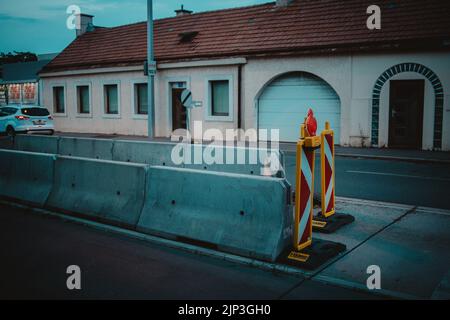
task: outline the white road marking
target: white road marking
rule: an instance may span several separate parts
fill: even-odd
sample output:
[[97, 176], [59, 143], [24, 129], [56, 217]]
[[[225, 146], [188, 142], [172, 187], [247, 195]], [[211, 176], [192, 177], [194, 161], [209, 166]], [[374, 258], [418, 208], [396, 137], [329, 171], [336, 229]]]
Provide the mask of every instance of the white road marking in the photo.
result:
[[408, 178], [419, 179], [431, 180], [442, 181], [450, 182], [450, 178], [442, 178], [427, 176], [412, 175], [400, 174], [391, 173], [377, 172], [363, 171], [359, 171], [347, 170], [346, 172], [350, 173], [363, 174], [377, 175], [384, 176], [391, 176]]

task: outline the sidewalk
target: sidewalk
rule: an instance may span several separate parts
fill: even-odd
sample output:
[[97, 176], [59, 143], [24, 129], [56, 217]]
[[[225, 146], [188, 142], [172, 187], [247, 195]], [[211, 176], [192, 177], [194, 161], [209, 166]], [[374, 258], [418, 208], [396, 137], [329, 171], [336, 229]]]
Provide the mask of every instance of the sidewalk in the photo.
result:
[[355, 215], [355, 222], [330, 235], [314, 233], [313, 237], [347, 244], [347, 251], [311, 278], [358, 289], [365, 289], [366, 281], [369, 276], [366, 271], [368, 266], [375, 265], [379, 266], [381, 270], [381, 288], [389, 295], [396, 297], [427, 299], [448, 299], [450, 295], [450, 253], [448, 249], [450, 245], [450, 236], [448, 232], [450, 225], [450, 211], [430, 208], [338, 197], [336, 200], [337, 212]]

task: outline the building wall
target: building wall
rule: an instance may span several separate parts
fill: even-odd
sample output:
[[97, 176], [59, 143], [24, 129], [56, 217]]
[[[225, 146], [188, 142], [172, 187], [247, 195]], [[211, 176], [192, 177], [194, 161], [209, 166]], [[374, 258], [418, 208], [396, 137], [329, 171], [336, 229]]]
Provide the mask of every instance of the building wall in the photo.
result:
[[[450, 51], [445, 52], [378, 55], [358, 55], [353, 58], [352, 105], [352, 114], [354, 117], [351, 123], [353, 130], [353, 134], [358, 140], [358, 128], [366, 128], [364, 131], [364, 136], [370, 136], [371, 122], [371, 98], [374, 84], [378, 77], [387, 69], [395, 65], [402, 63], [416, 63], [424, 65], [433, 71], [439, 78], [444, 89], [445, 98], [444, 102], [448, 107], [448, 96], [450, 93]], [[403, 72], [389, 79], [392, 80], [400, 80], [425, 79], [424, 104], [424, 111], [422, 149], [433, 149], [434, 112], [435, 106], [435, 92], [430, 82], [423, 75], [413, 72]], [[389, 109], [389, 83], [387, 82], [383, 87], [380, 99], [380, 109], [379, 146], [388, 148]], [[450, 130], [447, 129], [450, 124], [450, 110], [447, 106], [443, 113], [443, 123], [442, 150], [450, 150]], [[360, 102], [364, 106], [369, 105], [368, 114], [363, 117], [356, 119], [359, 114], [360, 106]], [[354, 139], [350, 139], [350, 145], [359, 146]], [[366, 145], [371, 143], [366, 139]]]
[[[134, 95], [132, 87], [133, 81], [141, 81], [146, 82], [146, 77], [143, 76], [142, 72], [125, 72], [123, 73], [110, 73], [90, 75], [42, 78], [42, 102], [53, 114], [55, 121], [55, 130], [63, 132], [80, 132], [114, 134], [147, 135], [147, 117], [143, 116], [135, 115], [132, 104], [132, 99]], [[119, 84], [119, 98], [120, 102], [119, 109], [120, 114], [116, 117], [109, 116], [104, 114], [103, 99], [103, 84], [115, 82]], [[76, 92], [76, 85], [90, 85], [90, 90], [91, 114], [87, 115], [81, 115], [77, 113]], [[65, 114], [56, 114], [53, 108], [53, 86], [65, 86]], [[159, 90], [158, 85], [156, 85], [157, 90]]]
[[320, 77], [330, 85], [336, 92], [341, 100], [341, 134], [340, 141], [344, 144], [348, 144], [349, 130], [348, 126], [342, 124], [350, 123], [351, 88], [348, 81], [351, 77], [351, 58], [344, 56], [339, 57], [331, 56], [323, 56], [319, 57], [303, 57], [299, 58], [267, 59], [250, 59], [244, 68], [244, 80], [243, 84], [245, 101], [244, 122], [245, 129], [258, 128], [258, 99], [263, 90], [271, 81], [279, 76], [289, 72], [308, 72]]
[[[450, 52], [376, 54], [305, 56], [292, 58], [274, 59], [250, 59], [244, 68], [244, 82], [245, 128], [257, 128], [258, 97], [266, 85], [273, 79], [288, 72], [297, 71], [309, 72], [322, 78], [336, 91], [341, 100], [341, 144], [355, 147], [370, 146], [371, 129], [372, 95], [375, 82], [382, 73], [396, 64], [408, 62], [421, 64], [431, 69], [439, 77], [444, 89], [443, 141], [442, 150], [450, 150], [450, 110], [449, 106], [450, 88]], [[433, 149], [434, 110], [434, 89], [427, 79], [425, 85], [423, 143], [423, 149]], [[388, 135], [389, 85], [387, 82], [382, 89], [380, 105], [379, 147], [388, 147]], [[405, 72], [394, 76], [389, 80], [426, 79], [419, 73]]]
[[[442, 150], [450, 150], [450, 52], [380, 54], [303, 56], [292, 58], [267, 58], [249, 59], [242, 69], [242, 125], [245, 130], [258, 128], [258, 98], [265, 88], [272, 80], [285, 73], [297, 71], [311, 73], [320, 77], [328, 83], [338, 94], [341, 102], [341, 127], [340, 140], [342, 145], [355, 147], [370, 146], [372, 122], [372, 94], [376, 80], [387, 69], [397, 64], [408, 62], [421, 64], [432, 70], [439, 77], [444, 89], [443, 139]], [[133, 101], [134, 94], [133, 87], [134, 82], [147, 82], [141, 71], [134, 72], [108, 73], [82, 76], [46, 77], [42, 80], [43, 104], [51, 110], [52, 100], [52, 86], [62, 84], [66, 86], [66, 115], [54, 117], [57, 131], [139, 135], [147, 135], [147, 116], [135, 116]], [[171, 110], [169, 94], [169, 82], [186, 82], [193, 94], [193, 100], [202, 102], [204, 106], [191, 110], [190, 126], [192, 130], [194, 121], [202, 121], [203, 129], [217, 128], [224, 134], [225, 129], [236, 129], [238, 125], [238, 65], [224, 66], [194, 67], [158, 70], [155, 82], [155, 102], [156, 136], [168, 138], [171, 134]], [[232, 78], [233, 116], [231, 121], [211, 121], [206, 118], [208, 80], [217, 76]], [[433, 149], [434, 111], [434, 90], [429, 81], [425, 80], [425, 88], [423, 142], [423, 149]], [[111, 118], [103, 116], [102, 85], [108, 81], [117, 81], [120, 85], [120, 118]], [[388, 81], [382, 89], [380, 100], [379, 146], [383, 147], [388, 146], [388, 134], [389, 86]], [[75, 86], [79, 83], [90, 83], [92, 114], [86, 117], [77, 115]], [[412, 79], [426, 79], [421, 74], [404, 71], [389, 80]], [[194, 133], [194, 138], [200, 139], [200, 132]]]
[[[194, 121], [202, 121], [203, 132], [209, 129], [219, 129], [225, 139], [225, 129], [233, 129], [237, 128], [238, 100], [238, 66], [218, 66], [216, 67], [194, 67], [188, 68], [170, 69], [158, 71], [157, 81], [159, 85], [159, 104], [156, 104], [156, 109], [159, 110], [157, 117], [159, 123], [157, 132], [157, 136], [170, 137], [172, 130], [172, 126], [171, 109], [169, 95], [169, 82], [187, 82], [187, 87], [192, 91], [192, 99], [195, 101], [201, 101], [203, 106], [199, 108], [195, 108], [190, 111], [189, 129], [194, 139], [202, 139], [202, 133], [198, 131], [194, 130]], [[231, 120], [225, 120], [219, 121], [206, 119], [208, 80], [215, 78], [224, 78], [231, 77], [232, 99], [233, 116]]]
[[[77, 132], [132, 135], [147, 135], [147, 116], [135, 114], [134, 97], [134, 83], [147, 83], [147, 79], [140, 70], [135, 72], [106, 73], [100, 74], [78, 75], [59, 77], [43, 77], [42, 82], [43, 93], [42, 98], [42, 104], [51, 110], [54, 114], [56, 130], [63, 132]], [[187, 86], [193, 93], [193, 100], [202, 102], [204, 107], [193, 109], [190, 113], [190, 120], [189, 127], [192, 131], [195, 120], [203, 121], [203, 130], [214, 128], [221, 130], [224, 136], [225, 129], [237, 127], [237, 88], [238, 66], [221, 66], [219, 67], [202, 67], [159, 70], [155, 79], [155, 136], [160, 137], [170, 137], [172, 132], [172, 124], [169, 88], [171, 82], [186, 82]], [[233, 116], [231, 121], [215, 121], [205, 120], [206, 97], [208, 78], [229, 77], [233, 80], [231, 86], [233, 98]], [[104, 115], [103, 92], [103, 85], [109, 83], [119, 83], [120, 115], [116, 116]], [[76, 85], [89, 85], [91, 89], [91, 115], [80, 115], [77, 110], [76, 91]], [[66, 113], [62, 115], [54, 112], [53, 107], [53, 86], [65, 86]], [[192, 132], [196, 139], [201, 139], [201, 132]]]

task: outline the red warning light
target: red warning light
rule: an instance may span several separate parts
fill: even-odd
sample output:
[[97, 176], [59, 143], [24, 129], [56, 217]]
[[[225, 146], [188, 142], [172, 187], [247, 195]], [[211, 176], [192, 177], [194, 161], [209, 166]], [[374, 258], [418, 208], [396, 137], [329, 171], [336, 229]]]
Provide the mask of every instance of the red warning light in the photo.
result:
[[316, 136], [317, 128], [317, 122], [314, 116], [313, 110], [311, 109], [309, 109], [305, 123], [307, 132], [310, 137], [315, 136]]

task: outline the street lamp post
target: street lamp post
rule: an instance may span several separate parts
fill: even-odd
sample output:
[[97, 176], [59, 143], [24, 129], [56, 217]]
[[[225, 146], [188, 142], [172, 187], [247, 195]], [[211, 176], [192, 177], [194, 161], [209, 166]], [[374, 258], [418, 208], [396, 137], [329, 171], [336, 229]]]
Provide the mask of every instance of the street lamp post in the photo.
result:
[[153, 23], [153, 0], [147, 0], [147, 62], [147, 66], [148, 70], [146, 70], [148, 75], [148, 135], [149, 139], [153, 139], [155, 134], [154, 125], [154, 118], [155, 114], [154, 109], [154, 101], [155, 103], [154, 94], [154, 80], [156, 69], [156, 64], [154, 60], [154, 46]]

